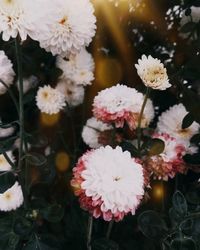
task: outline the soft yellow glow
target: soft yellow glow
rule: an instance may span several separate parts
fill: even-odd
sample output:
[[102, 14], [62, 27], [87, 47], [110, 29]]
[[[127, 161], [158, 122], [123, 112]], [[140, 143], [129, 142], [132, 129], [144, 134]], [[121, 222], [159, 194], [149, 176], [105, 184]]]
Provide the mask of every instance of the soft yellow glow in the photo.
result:
[[164, 195], [164, 190], [162, 186], [156, 185], [158, 186], [154, 186], [153, 189], [153, 196], [157, 199], [161, 199]]
[[47, 126], [54, 126], [59, 121], [60, 117], [60, 113], [55, 114], [51, 115], [45, 113], [41, 113], [40, 116], [40, 121], [42, 125]]
[[57, 170], [61, 171], [59, 172], [64, 172], [68, 170], [70, 165], [70, 159], [69, 155], [65, 152], [59, 152], [56, 156], [56, 166]]

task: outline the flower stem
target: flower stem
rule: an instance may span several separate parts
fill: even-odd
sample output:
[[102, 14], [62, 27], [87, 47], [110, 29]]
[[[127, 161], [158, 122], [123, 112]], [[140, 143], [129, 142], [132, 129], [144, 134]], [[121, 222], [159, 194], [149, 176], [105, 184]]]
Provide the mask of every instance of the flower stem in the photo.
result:
[[142, 106], [139, 117], [137, 130], [137, 134], [138, 148], [139, 153], [141, 149], [141, 128], [142, 120], [144, 112], [145, 107], [147, 103], [148, 98], [150, 90], [151, 89], [147, 88], [146, 92]]
[[17, 62], [17, 66], [19, 82], [19, 114], [20, 132], [19, 131], [20, 139], [19, 154], [18, 165], [18, 169], [22, 168], [21, 167], [21, 161], [23, 154], [24, 136], [24, 112], [23, 95], [23, 84], [22, 67], [22, 61], [21, 50], [19, 42], [17, 38], [15, 40], [15, 46]]
[[92, 234], [93, 222], [93, 217], [94, 216], [90, 215], [88, 221], [88, 226], [87, 241], [87, 250], [92, 250], [91, 243]]
[[10, 164], [14, 171], [15, 168], [15, 165], [9, 157], [7, 153], [5, 152], [3, 152], [3, 155], [9, 164], [9, 166]]
[[109, 239], [110, 237], [111, 232], [114, 224], [114, 220], [111, 220], [109, 223], [106, 235], [106, 238]]

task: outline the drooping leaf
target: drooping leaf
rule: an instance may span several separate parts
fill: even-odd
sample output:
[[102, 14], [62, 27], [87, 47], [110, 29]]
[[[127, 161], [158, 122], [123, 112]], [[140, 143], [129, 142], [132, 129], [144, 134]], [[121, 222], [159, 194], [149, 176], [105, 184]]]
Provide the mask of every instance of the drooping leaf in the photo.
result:
[[151, 239], [160, 239], [166, 232], [167, 228], [166, 224], [163, 219], [159, 216], [159, 214], [154, 211], [144, 211], [138, 218], [138, 224], [140, 229], [146, 237], [150, 238]]
[[194, 120], [193, 115], [192, 116], [189, 112], [184, 118], [182, 122], [182, 129], [185, 129], [189, 127], [193, 124]]
[[196, 244], [195, 244], [194, 240], [193, 240], [190, 238], [183, 238], [179, 239], [180, 238], [173, 240], [171, 244], [171, 248], [169, 249], [174, 250], [197, 250]]
[[179, 191], [178, 191], [176, 192], [175, 192], [172, 199], [173, 207], [177, 213], [181, 215], [182, 216], [186, 216], [187, 212], [188, 209], [186, 200], [183, 194]]

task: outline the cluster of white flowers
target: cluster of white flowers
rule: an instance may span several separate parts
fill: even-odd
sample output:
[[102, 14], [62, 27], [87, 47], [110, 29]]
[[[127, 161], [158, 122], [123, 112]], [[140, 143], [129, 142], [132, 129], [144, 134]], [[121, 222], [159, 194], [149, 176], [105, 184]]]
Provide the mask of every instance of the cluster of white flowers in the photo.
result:
[[164, 90], [172, 86], [171, 85], [169, 82], [169, 81], [166, 69], [159, 59], [155, 58], [154, 58], [151, 56], [146, 57], [148, 56], [143, 55], [141, 59], [138, 60], [138, 64], [135, 65], [136, 68], [139, 75], [143, 82], [146, 86], [151, 88], [160, 90]]
[[86, 48], [82, 48], [80, 52], [76, 54], [72, 54], [67, 58], [63, 58], [60, 56], [57, 57], [57, 61], [56, 63], [57, 67], [61, 69], [63, 73], [62, 74], [56, 88], [60, 91], [65, 94], [66, 99], [67, 103], [71, 106], [77, 106], [83, 102], [84, 98], [85, 91], [84, 87], [88, 85], [91, 85], [93, 80], [94, 80], [94, 61], [91, 54], [87, 52]]
[[[6, 55], [4, 51], [0, 51], [0, 94], [4, 94], [7, 90], [7, 86], [8, 88], [13, 82], [15, 74], [13, 69], [13, 65]], [[3, 83], [1, 82], [2, 80], [3, 82]], [[4, 85], [5, 83], [6, 85], [6, 86]]]
[[40, 87], [37, 93], [36, 100], [38, 108], [42, 111], [41, 112], [49, 114], [55, 114], [62, 110], [65, 106], [65, 96], [59, 91], [47, 85], [48, 86]]
[[51, 0], [53, 1], [41, 0], [30, 1], [22, 0], [0, 0], [0, 32], [2, 35], [3, 40], [8, 41], [11, 37], [16, 38], [18, 34], [22, 40], [26, 40], [28, 34], [31, 38], [40, 42], [40, 46], [48, 51], [52, 52], [53, 55], [61, 55], [65, 56], [71, 53], [76, 53], [84, 46], [89, 45], [95, 33], [96, 25], [95, 26], [96, 19], [93, 13], [94, 11], [92, 4], [89, 0], [80, 0], [76, 1], [66, 0]]
[[101, 146], [102, 146], [99, 141], [99, 137], [100, 133], [101, 132], [109, 130], [112, 130], [113, 128], [112, 126], [97, 120], [97, 119], [93, 117], [89, 119], [88, 119], [85, 126], [84, 127], [82, 133], [82, 137], [84, 142], [91, 148], [98, 148]]

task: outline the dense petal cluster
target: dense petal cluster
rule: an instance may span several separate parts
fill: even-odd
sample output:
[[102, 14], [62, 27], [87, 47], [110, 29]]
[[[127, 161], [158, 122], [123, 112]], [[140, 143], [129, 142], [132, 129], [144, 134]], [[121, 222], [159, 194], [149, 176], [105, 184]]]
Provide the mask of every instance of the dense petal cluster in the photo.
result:
[[145, 167], [152, 175], [155, 179], [161, 179], [167, 181], [169, 177], [170, 178], [174, 178], [177, 173], [182, 173], [182, 174], [186, 173], [187, 169], [185, 164], [183, 160], [183, 156], [187, 153], [187, 149], [183, 143], [172, 137], [168, 134], [165, 133], [161, 134], [156, 134], [152, 137], [160, 139], [165, 142], [165, 146], [164, 150], [161, 154], [154, 156], [150, 157], [149, 156], [145, 162]]
[[[7, 90], [6, 86], [3, 85], [6, 84], [8, 88], [11, 84], [13, 84], [15, 73], [13, 69], [13, 65], [6, 55], [4, 51], [0, 51], [0, 90], [0, 94], [4, 94]], [[1, 82], [2, 80], [3, 82], [2, 84]]]
[[94, 80], [94, 73], [93, 75], [94, 67], [94, 61], [91, 54], [87, 52], [85, 48], [83, 48], [79, 53], [75, 54], [71, 54], [68, 59], [63, 59], [61, 56], [57, 57], [57, 67], [61, 69], [63, 72], [62, 78], [64, 78], [72, 82], [77, 85], [81, 85], [85, 86], [87, 85], [91, 85], [93, 80]]
[[[10, 171], [12, 167], [11, 166], [3, 154], [0, 154], [0, 171]], [[14, 163], [15, 161], [14, 157], [11, 151], [10, 151], [6, 152], [6, 153], [10, 160]]]
[[70, 81], [66, 79], [63, 78], [62, 80], [61, 78], [57, 84], [56, 88], [59, 92], [63, 94], [65, 98], [65, 100], [69, 106], [73, 106], [74, 107], [79, 105], [82, 103], [83, 103], [85, 92], [83, 86], [78, 86], [74, 84]]
[[1, 0], [0, 3], [0, 33], [2, 33], [2, 37], [4, 41], [8, 41], [11, 38], [16, 38], [18, 34], [22, 40], [26, 40], [28, 34], [30, 36], [34, 36], [37, 31], [37, 27], [40, 22], [40, 29], [44, 28], [43, 24], [44, 22], [45, 13], [45, 9], [41, 6], [46, 1], [38, 0], [31, 1], [23, 0]]
[[100, 133], [105, 131], [112, 130], [113, 127], [112, 126], [97, 120], [97, 119], [93, 117], [89, 119], [88, 119], [85, 126], [84, 127], [82, 133], [82, 137], [84, 142], [91, 148], [98, 148], [103, 145], [99, 142]]
[[62, 110], [65, 106], [65, 96], [61, 92], [56, 89], [53, 88], [48, 85], [47, 86], [41, 87], [39, 89], [37, 93], [36, 100], [38, 108], [42, 111], [41, 112], [49, 114], [55, 114]]
[[142, 55], [142, 58], [138, 60], [138, 64], [135, 65], [138, 74], [146, 86], [151, 88], [160, 90], [164, 90], [172, 86], [169, 83], [169, 81], [166, 69], [159, 59], [155, 58], [154, 58], [151, 56]]
[[185, 141], [187, 144], [189, 140], [190, 140], [192, 136], [198, 133], [200, 126], [199, 124], [195, 122], [189, 127], [185, 129], [182, 129], [182, 122], [184, 118], [188, 113], [182, 103], [171, 107], [167, 111], [163, 112], [159, 118], [159, 120], [157, 126], [157, 131], [160, 133], [167, 133], [171, 135], [173, 137], [179, 140]]
[[53, 18], [48, 23], [48, 27], [44, 35], [39, 35], [38, 38], [41, 47], [49, 51], [54, 55], [60, 55], [64, 57], [72, 53], [77, 53], [83, 46], [88, 46], [92, 39], [95, 33], [96, 25], [95, 26], [96, 19], [94, 15], [94, 8], [89, 0], [78, 0], [74, 1], [68, 0], [51, 0], [49, 9], [53, 14]]
[[21, 187], [17, 181], [13, 186], [4, 192], [5, 193], [0, 194], [0, 211], [4, 211], [5, 212], [15, 210], [21, 206], [24, 200], [22, 191]]
[[122, 220], [125, 215], [129, 213], [135, 214], [135, 211], [140, 203], [144, 193], [144, 179], [142, 166], [133, 159], [128, 151], [123, 152], [121, 148], [117, 147], [114, 149], [108, 146], [89, 151], [80, 158], [74, 170], [74, 176], [72, 181], [72, 185], [75, 189], [75, 193], [78, 197], [82, 208], [89, 211], [95, 218], [102, 217], [104, 220], [109, 221], [113, 219], [116, 221]]
[[[143, 94], [139, 93], [136, 89], [128, 87], [124, 85], [118, 85], [106, 89], [99, 92], [97, 96], [95, 97], [93, 105], [93, 111], [94, 115], [97, 119], [107, 123], [115, 123], [116, 127], [123, 127], [126, 121], [131, 129], [135, 129], [137, 126], [140, 113], [144, 98]], [[143, 128], [149, 125], [154, 117], [154, 110], [152, 102], [149, 98], [145, 107], [142, 119], [141, 126]]]

